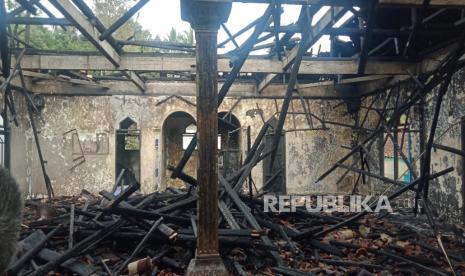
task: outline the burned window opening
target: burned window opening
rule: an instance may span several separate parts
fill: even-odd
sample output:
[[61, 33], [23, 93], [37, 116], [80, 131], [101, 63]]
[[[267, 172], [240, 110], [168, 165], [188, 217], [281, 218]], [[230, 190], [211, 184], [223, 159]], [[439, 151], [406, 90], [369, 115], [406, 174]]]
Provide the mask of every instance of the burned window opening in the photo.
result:
[[[410, 122], [407, 115], [402, 115], [399, 120], [398, 124], [393, 128], [392, 133], [385, 132], [383, 138], [384, 138], [383, 149], [383, 158], [381, 159], [384, 176], [394, 180], [398, 180], [406, 182], [410, 182], [413, 178], [407, 164], [404, 160], [405, 157], [408, 162], [412, 162], [412, 131], [410, 128]], [[392, 142], [396, 140], [396, 143]]]
[[223, 176], [228, 177], [232, 175], [236, 171], [240, 168], [241, 155], [240, 146], [240, 132], [241, 126], [239, 121], [236, 116], [231, 113], [225, 112], [219, 112], [219, 116], [218, 125], [218, 157], [219, 171]]
[[[163, 138], [162, 147], [162, 186], [166, 187], [183, 188], [185, 187], [182, 180], [169, 178], [170, 172], [168, 168], [171, 166], [176, 166], [197, 130], [195, 119], [188, 113], [182, 111], [178, 111], [169, 115], [165, 120], [163, 124], [162, 131]], [[197, 151], [194, 152], [183, 171], [186, 173], [195, 177], [197, 168]]]
[[124, 171], [121, 180], [120, 184], [125, 185], [129, 183], [129, 178], [131, 173], [135, 175], [136, 180], [140, 182], [140, 131], [136, 122], [128, 117], [119, 123], [119, 128], [116, 132], [116, 172], [115, 177], [118, 178], [122, 171]]

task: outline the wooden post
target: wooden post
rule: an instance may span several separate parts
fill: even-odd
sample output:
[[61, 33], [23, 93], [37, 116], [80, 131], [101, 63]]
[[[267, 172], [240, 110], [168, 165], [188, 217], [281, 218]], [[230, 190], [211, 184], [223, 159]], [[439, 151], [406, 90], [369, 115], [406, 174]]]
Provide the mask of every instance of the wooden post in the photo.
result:
[[191, 262], [187, 270], [187, 275], [229, 275], [219, 255], [218, 234], [218, 180], [217, 147], [218, 123], [217, 105], [218, 101], [217, 74], [217, 37], [219, 26], [228, 19], [232, 4], [191, 0], [181, 0], [181, 6], [182, 18], [190, 23], [195, 32], [196, 44], [196, 73], [197, 95], [197, 119], [198, 143], [198, 181], [199, 185], [198, 214], [198, 233], [196, 257]]

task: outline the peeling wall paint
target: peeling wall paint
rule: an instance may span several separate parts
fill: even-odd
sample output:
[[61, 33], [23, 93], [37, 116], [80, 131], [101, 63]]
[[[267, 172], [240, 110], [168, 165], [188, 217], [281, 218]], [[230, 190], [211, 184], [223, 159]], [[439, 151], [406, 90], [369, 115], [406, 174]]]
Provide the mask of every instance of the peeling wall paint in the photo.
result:
[[[45, 106], [41, 115], [44, 120], [38, 120], [39, 137], [47, 163], [46, 167], [57, 195], [71, 195], [80, 193], [82, 189], [95, 193], [103, 189], [111, 190], [115, 179], [115, 132], [122, 120], [128, 117], [136, 121], [141, 133], [141, 181], [142, 191], [146, 193], [165, 188], [167, 175], [161, 172], [164, 168], [163, 123], [169, 115], [177, 111], [184, 111], [196, 119], [195, 97], [184, 96], [187, 102], [174, 97], [162, 96], [152, 97], [130, 96], [45, 96]], [[346, 183], [336, 187], [335, 183], [343, 171], [333, 174], [320, 183], [315, 183], [316, 178], [333, 164], [337, 159], [348, 151], [340, 146], [351, 140], [352, 129], [331, 125], [325, 130], [316, 130], [308, 131], [309, 126], [305, 114], [290, 114], [287, 118], [285, 126], [286, 134], [286, 180], [288, 193], [331, 192], [347, 192], [351, 178], [346, 179]], [[20, 126], [12, 128], [12, 171], [20, 183], [23, 190], [30, 195], [45, 194], [44, 183], [30, 126], [28, 119], [24, 99], [18, 97], [17, 103], [19, 112]], [[240, 149], [243, 159], [246, 153], [246, 127], [251, 126], [252, 143], [258, 134], [265, 120], [277, 115], [283, 100], [263, 99], [245, 99], [227, 98], [219, 108], [219, 112], [228, 111], [234, 106], [233, 113], [240, 121]], [[310, 108], [313, 113], [332, 121], [352, 123], [343, 104], [336, 106], [337, 102], [311, 101]], [[252, 171], [253, 179], [259, 189], [262, 184], [262, 164], [260, 163]], [[292, 110], [297, 113], [304, 111], [300, 100], [294, 100]], [[80, 142], [85, 162], [77, 165], [74, 159], [81, 155], [76, 142]], [[314, 128], [322, 127], [317, 119], [313, 118]]]
[[[454, 167], [454, 171], [443, 177], [438, 178], [430, 182], [430, 199], [439, 214], [457, 222], [461, 221], [465, 221], [464, 204], [464, 185], [463, 181], [464, 165], [464, 158], [459, 155], [438, 149], [434, 149], [432, 154], [431, 169], [433, 173], [443, 170], [449, 167]], [[458, 149], [462, 149], [462, 135], [465, 135], [462, 130], [461, 123], [465, 115], [465, 71], [461, 70], [454, 75], [448, 91], [443, 101], [437, 129], [435, 137], [435, 143]], [[427, 124], [430, 125], [436, 103], [436, 92], [429, 100], [427, 107]]]

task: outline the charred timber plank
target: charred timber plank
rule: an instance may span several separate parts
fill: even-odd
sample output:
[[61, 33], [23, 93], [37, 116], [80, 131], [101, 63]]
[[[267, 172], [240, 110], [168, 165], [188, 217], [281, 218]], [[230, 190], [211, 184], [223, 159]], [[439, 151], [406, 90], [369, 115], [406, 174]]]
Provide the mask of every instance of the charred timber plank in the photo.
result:
[[71, 205], [70, 214], [69, 233], [68, 242], [68, 247], [69, 249], [73, 247], [74, 240], [75, 224], [75, 204], [73, 204]]
[[327, 263], [327, 264], [340, 266], [349, 267], [362, 267], [370, 269], [384, 270], [386, 267], [384, 266], [362, 262], [349, 261], [332, 259], [326, 259], [323, 258], [319, 259], [319, 262]]
[[240, 227], [236, 220], [229, 209], [225, 202], [221, 199], [219, 199], [218, 203], [218, 207], [220, 211], [220, 212], [228, 224], [231, 228], [232, 229], [240, 229]]
[[304, 272], [294, 269], [286, 267], [282, 267], [280, 266], [278, 267], [272, 267], [271, 269], [272, 271], [281, 275], [290, 276], [307, 276], [316, 275], [310, 272]]
[[[347, 219], [332, 226], [313, 235], [314, 238], [320, 237], [351, 223], [357, 220], [367, 214], [367, 212], [363, 211]], [[392, 200], [403, 194], [405, 192], [413, 188], [420, 183], [420, 178], [400, 188], [388, 197], [388, 200]], [[446, 169], [436, 173], [430, 175], [430, 179], [434, 179], [441, 176], [453, 171], [455, 169], [452, 167]], [[374, 207], [373, 203], [370, 207]], [[378, 201], [373, 202], [377, 203]]]
[[134, 218], [152, 220], [156, 220], [163, 216], [164, 217], [164, 221], [181, 225], [189, 225], [190, 221], [188, 218], [177, 216], [175, 216], [147, 210], [143, 210], [137, 209], [133, 207], [121, 207], [119, 206], [107, 211], [113, 214], [121, 215]]
[[[59, 257], [60, 253], [44, 248], [42, 248], [44, 244], [41, 245], [45, 239], [48, 239], [49, 235], [46, 236], [41, 230], [35, 232], [22, 241], [20, 243], [24, 248], [30, 252], [37, 249], [39, 246], [40, 250], [33, 255], [41, 259], [46, 261], [50, 261]], [[87, 276], [92, 274], [97, 269], [90, 266], [80, 262], [75, 259], [68, 259], [67, 261], [62, 263], [60, 266], [82, 276]], [[18, 267], [19, 269], [23, 267]], [[15, 273], [11, 275], [16, 275]]]
[[[413, 266], [418, 269], [425, 272], [431, 273], [435, 275], [439, 275], [444, 276], [449, 275], [445, 273], [445, 272], [434, 269], [421, 264], [417, 262], [411, 260], [397, 253], [394, 253], [384, 249], [375, 249], [377, 250], [370, 248], [367, 249], [370, 253], [378, 255], [385, 256], [396, 261], [403, 262]], [[351, 244], [343, 242], [335, 241], [331, 241], [332, 244], [346, 247], [351, 248], [361, 248], [361, 247], [355, 244]]]
[[153, 223], [150, 229], [144, 237], [139, 243], [131, 254], [119, 267], [114, 274], [116, 275], [120, 275], [121, 271], [122, 273], [131, 260], [138, 255], [152, 234], [157, 228], [163, 220], [163, 216], [156, 221]]
[[459, 155], [463, 157], [465, 157], [465, 151], [463, 150], [458, 149], [451, 147], [439, 144], [433, 143], [433, 145], [432, 146], [437, 149], [439, 149], [453, 153]]
[[50, 238], [63, 226], [59, 225], [56, 227], [45, 236], [42, 232], [41, 230], [37, 230], [40, 234], [37, 236], [42, 237], [40, 241], [34, 244], [30, 250], [29, 250], [18, 259], [9, 269], [9, 273], [11, 273], [11, 275], [17, 275], [19, 271], [23, 268], [26, 263], [33, 258], [34, 258], [37, 253], [42, 250], [42, 249]]
[[159, 213], [163, 213], [168, 212], [182, 208], [183, 208], [195, 205], [198, 199], [198, 196], [191, 196], [191, 197], [177, 201], [164, 207], [159, 208], [154, 210], [154, 212]]
[[[279, 250], [278, 246], [271, 243], [266, 243], [253, 238], [247, 237], [220, 236], [219, 235], [219, 240], [221, 247], [237, 247], [253, 249], [268, 251], [272, 254], [276, 254]], [[190, 245], [187, 243], [191, 242], [195, 242], [196, 238], [194, 235], [179, 234], [176, 240], [177, 244], [187, 248], [193, 248], [194, 244]]]
[[108, 208], [110, 209], [117, 206], [122, 202], [128, 199], [129, 196], [131, 195], [140, 188], [140, 184], [136, 181], [134, 175], [132, 175], [132, 179], [131, 179], [133, 182], [130, 186], [123, 191], [116, 197], [109, 202], [107, 203], [106, 208]]
[[[225, 237], [229, 236], [234, 237], [244, 237], [255, 238], [259, 238], [264, 235], [266, 235], [266, 231], [260, 231], [248, 229], [218, 229], [218, 234], [221, 236], [225, 236]], [[181, 235], [195, 235], [194, 231], [191, 229], [179, 229], [178, 232]]]
[[336, 247], [328, 243], [319, 241], [320, 240], [312, 239], [308, 241], [308, 244], [313, 247], [317, 248], [329, 254], [341, 257], [345, 255]]
[[48, 263], [38, 268], [32, 275], [46, 275], [50, 271], [59, 266], [65, 263], [89, 247], [94, 245], [112, 234], [123, 225], [127, 222], [121, 219], [100, 230], [95, 232], [91, 235], [77, 243], [73, 248], [69, 249], [62, 254], [59, 254], [54, 256], [48, 260]]
[[345, 165], [340, 163], [337, 163], [337, 166], [344, 168], [348, 170], [356, 172], [370, 177], [375, 178], [384, 182], [396, 185], [401, 187], [407, 185], [405, 184], [409, 184], [407, 182], [399, 181], [391, 179], [390, 178], [375, 174], [368, 171], [359, 169], [354, 167]]
[[[255, 218], [252, 214], [249, 207], [242, 201], [238, 195], [237, 191], [235, 191], [222, 175], [219, 175], [219, 181], [222, 186], [235, 204], [240, 210], [244, 215], [249, 224], [257, 231], [261, 231], [263, 230]], [[279, 266], [282, 262], [281, 258], [280, 255], [273, 251], [271, 254]], [[269, 238], [265, 236], [262, 236], [261, 239], [265, 245], [272, 245], [272, 244]]]
[[[125, 201], [121, 201], [120, 205], [125, 209], [115, 207], [111, 208], [108, 208], [104, 211], [109, 212], [113, 212], [117, 213], [119, 209], [123, 213], [132, 212], [133, 216], [135, 214], [140, 215], [147, 216], [148, 214], [142, 210], [138, 209], [137, 206], [144, 206], [149, 201], [142, 201], [135, 207]], [[175, 238], [177, 234], [174, 230], [162, 222], [158, 227], [159, 232], [163, 234], [170, 239]], [[144, 221], [139, 221], [134, 217], [130, 216], [126, 216], [126, 219], [135, 223], [143, 228], [150, 228], [148, 222]], [[166, 215], [159, 212], [154, 211], [153, 214], [157, 216], [148, 219], [151, 220], [158, 220], [161, 216], [166, 217], [170, 217], [168, 218], [177, 220], [174, 216]], [[101, 195], [107, 199], [112, 201], [116, 199], [112, 194], [102, 190]]]
[[0, 55], [2, 62], [2, 74], [5, 79], [9, 78], [10, 70], [10, 57], [7, 33], [7, 21], [6, 23], [7, 16], [5, 2], [4, 0], [0, 0]]
[[368, 56], [368, 53], [372, 43], [371, 44], [373, 33], [374, 25], [376, 18], [376, 1], [371, 1], [373, 2], [369, 2], [367, 12], [368, 12], [368, 16], [366, 24], [367, 24], [366, 28], [364, 31], [364, 35], [362, 48], [359, 59], [358, 71], [358, 75], [363, 75], [365, 72], [366, 65]]

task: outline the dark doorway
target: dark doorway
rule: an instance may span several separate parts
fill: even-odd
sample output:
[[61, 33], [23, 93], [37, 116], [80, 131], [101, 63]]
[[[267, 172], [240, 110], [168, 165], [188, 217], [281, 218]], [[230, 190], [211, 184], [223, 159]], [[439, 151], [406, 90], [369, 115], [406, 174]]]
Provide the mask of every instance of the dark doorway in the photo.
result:
[[[173, 179], [170, 177], [171, 171], [167, 168], [176, 166], [182, 157], [184, 152], [197, 131], [196, 127], [196, 123], [193, 117], [189, 113], [179, 111], [171, 114], [167, 117], [163, 124], [163, 163], [162, 176], [164, 180], [165, 187], [184, 188], [185, 186], [183, 181], [179, 179]], [[197, 150], [195, 150], [188, 162], [182, 171], [196, 178], [197, 162]]]
[[276, 158], [273, 164], [273, 168], [270, 168], [271, 159], [271, 155], [268, 155], [263, 161], [263, 189], [265, 192], [286, 193], [285, 165], [285, 137], [284, 132], [277, 134], [275, 133], [275, 129], [277, 124], [277, 119], [273, 119], [269, 121], [270, 126], [266, 132], [265, 139], [265, 148], [263, 152], [269, 152], [272, 148], [273, 141], [276, 134], [277, 135], [281, 135], [280, 143], [279, 143], [277, 151]]
[[135, 121], [128, 117], [119, 123], [119, 128], [116, 132], [116, 178], [121, 177], [120, 185], [128, 185], [131, 178], [131, 174], [133, 174], [136, 180], [140, 183], [140, 131]]
[[241, 128], [239, 120], [231, 113], [223, 112], [219, 112], [219, 118], [223, 118], [218, 121], [218, 136], [219, 152], [218, 150], [219, 158], [219, 173], [226, 177], [226, 178], [230, 176], [239, 169], [241, 160], [240, 147], [240, 132]]

